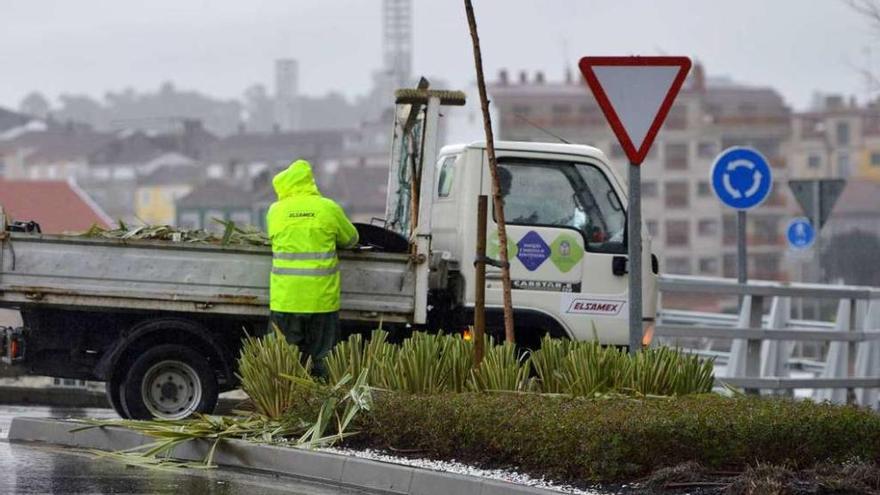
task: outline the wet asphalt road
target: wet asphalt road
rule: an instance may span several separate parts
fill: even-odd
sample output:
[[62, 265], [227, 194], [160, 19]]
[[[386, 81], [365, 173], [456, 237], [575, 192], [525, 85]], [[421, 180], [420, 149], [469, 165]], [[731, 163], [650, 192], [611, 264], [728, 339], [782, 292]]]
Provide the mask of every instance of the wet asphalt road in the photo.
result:
[[125, 494], [226, 495], [289, 494], [340, 495], [358, 494], [363, 492], [307, 482], [292, 478], [222, 469], [203, 470], [163, 471], [132, 467], [110, 460], [97, 458], [87, 452], [36, 444], [10, 443], [5, 440], [11, 418], [16, 415], [36, 417], [115, 417], [111, 410], [80, 410], [0, 406], [0, 494]]

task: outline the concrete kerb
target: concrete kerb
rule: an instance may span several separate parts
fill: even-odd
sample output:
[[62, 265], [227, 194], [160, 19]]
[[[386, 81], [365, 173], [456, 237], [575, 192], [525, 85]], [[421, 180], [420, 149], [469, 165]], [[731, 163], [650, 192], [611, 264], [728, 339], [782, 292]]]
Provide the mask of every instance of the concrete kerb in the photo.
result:
[[[510, 494], [517, 495], [558, 494], [559, 492], [477, 477], [429, 470], [336, 454], [258, 444], [236, 440], [227, 440], [218, 445], [214, 458], [215, 463], [220, 466], [249, 469], [386, 493], [422, 495], [446, 494], [479, 495]], [[38, 442], [87, 449], [119, 451], [149, 443], [151, 439], [138, 433], [118, 427], [95, 428], [72, 433], [80, 424], [75, 422], [55, 419], [14, 418], [9, 430], [9, 442]], [[173, 457], [182, 460], [203, 460], [209, 450], [210, 442], [201, 440], [187, 443], [175, 449]]]

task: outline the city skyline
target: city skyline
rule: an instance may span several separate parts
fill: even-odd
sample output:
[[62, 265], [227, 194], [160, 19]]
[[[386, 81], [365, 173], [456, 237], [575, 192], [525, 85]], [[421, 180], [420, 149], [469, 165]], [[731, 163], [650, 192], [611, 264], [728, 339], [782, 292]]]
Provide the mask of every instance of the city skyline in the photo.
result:
[[[266, 1], [246, 5], [214, 1], [209, 15], [205, 15], [205, 2], [182, 5], [161, 1], [138, 7], [93, 1], [70, 4], [46, 0], [8, 5], [5, 12], [8, 28], [0, 38], [0, 57], [12, 68], [0, 90], [0, 106], [14, 108], [29, 91], [40, 91], [55, 103], [60, 93], [83, 94], [100, 100], [106, 92], [131, 87], [139, 91], [156, 89], [164, 80], [220, 99], [241, 98], [244, 90], [256, 82], [271, 87], [273, 60], [292, 57], [300, 63], [302, 95], [320, 96], [336, 91], [350, 98], [366, 95], [373, 83], [371, 74], [382, 65], [380, 2], [340, 1], [331, 6], [306, 3], [288, 4]], [[548, 80], [562, 80], [565, 66], [573, 68], [579, 55], [610, 53], [682, 53], [704, 63], [710, 76], [724, 75], [742, 83], [777, 88], [793, 109], [805, 110], [816, 91], [856, 96], [861, 101], [873, 96], [859, 70], [873, 67], [875, 37], [869, 22], [841, 1], [797, 3], [793, 0], [768, 3], [754, 0], [731, 6], [664, 2], [663, 9], [641, 1], [619, 2], [612, 5], [570, 1], [556, 3], [551, 11], [545, 3], [522, 1], [505, 2], [504, 19], [492, 15], [496, 1], [479, 5], [487, 73], [496, 73], [500, 69], [545, 73]], [[463, 11], [458, 2], [420, 3], [414, 5], [414, 74], [441, 77], [451, 86], [466, 87], [472, 79], [472, 62]], [[530, 31], [555, 33], [538, 39], [522, 35]], [[639, 36], [619, 36], [622, 27]], [[59, 14], [45, 19], [46, 10]]]

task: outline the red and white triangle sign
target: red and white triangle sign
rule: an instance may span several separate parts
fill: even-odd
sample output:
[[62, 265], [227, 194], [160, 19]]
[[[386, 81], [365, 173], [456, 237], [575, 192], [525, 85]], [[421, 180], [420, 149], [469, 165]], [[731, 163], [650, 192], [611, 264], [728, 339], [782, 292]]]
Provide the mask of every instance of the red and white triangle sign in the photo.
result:
[[579, 63], [580, 70], [631, 164], [638, 165], [644, 160], [676, 97], [691, 67], [691, 62], [688, 57], [670, 56], [644, 57], [583, 57]]

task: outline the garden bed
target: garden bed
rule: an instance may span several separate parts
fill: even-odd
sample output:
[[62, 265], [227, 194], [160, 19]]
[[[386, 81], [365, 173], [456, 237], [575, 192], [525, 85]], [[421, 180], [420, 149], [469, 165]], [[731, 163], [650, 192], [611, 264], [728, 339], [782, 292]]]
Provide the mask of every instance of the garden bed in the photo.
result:
[[430, 459], [454, 460], [486, 468], [514, 468], [533, 477], [584, 486], [594, 483], [643, 480], [658, 470], [693, 462], [706, 468], [705, 479], [713, 479], [713, 472], [740, 472], [759, 465], [785, 466], [789, 471], [808, 470], [829, 463], [842, 466], [859, 460], [871, 465], [880, 460], [880, 415], [857, 408], [778, 399], [728, 398], [712, 394], [662, 399], [607, 398], [590, 399], [528, 394], [454, 394], [418, 396], [387, 393], [376, 395], [372, 411], [362, 416], [357, 429], [360, 433], [346, 441], [345, 446], [409, 453]]

